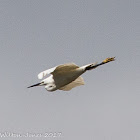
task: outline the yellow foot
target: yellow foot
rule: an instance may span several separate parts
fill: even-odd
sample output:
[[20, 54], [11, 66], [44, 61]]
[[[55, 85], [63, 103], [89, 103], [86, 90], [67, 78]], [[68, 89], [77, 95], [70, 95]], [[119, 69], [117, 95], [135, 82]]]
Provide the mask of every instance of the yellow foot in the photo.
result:
[[115, 59], [115, 57], [109, 57], [108, 59], [107, 57], [104, 61], [103, 59], [103, 63], [107, 63], [111, 61], [114, 61]]

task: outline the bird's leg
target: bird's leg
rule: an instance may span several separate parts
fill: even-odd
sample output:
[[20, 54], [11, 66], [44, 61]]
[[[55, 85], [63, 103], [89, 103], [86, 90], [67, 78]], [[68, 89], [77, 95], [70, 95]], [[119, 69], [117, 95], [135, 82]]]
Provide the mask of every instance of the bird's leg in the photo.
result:
[[104, 59], [102, 63], [107, 63], [111, 61], [115, 61], [115, 57], [108, 57], [110, 58], [106, 58], [105, 61]]
[[96, 64], [92, 64], [88, 66], [87, 66], [85, 70], [90, 70], [95, 68], [99, 66], [107, 63], [113, 61], [115, 61], [115, 57], [110, 57], [108, 58], [107, 58], [100, 63]]
[[107, 58], [100, 63], [95, 66], [99, 66], [107, 63], [113, 61], [115, 61], [115, 57], [111, 57]]

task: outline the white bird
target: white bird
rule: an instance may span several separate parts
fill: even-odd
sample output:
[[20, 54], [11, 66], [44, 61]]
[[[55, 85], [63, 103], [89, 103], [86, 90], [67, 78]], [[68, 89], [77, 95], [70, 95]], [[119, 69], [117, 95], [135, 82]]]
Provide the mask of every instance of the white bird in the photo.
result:
[[28, 87], [29, 88], [36, 86], [45, 86], [45, 89], [48, 91], [62, 90], [66, 91], [70, 90], [75, 87], [77, 86], [84, 85], [84, 81], [83, 79], [80, 75], [87, 71], [95, 68], [99, 66], [115, 60], [115, 57], [110, 57], [112, 58], [107, 58], [103, 61], [100, 63], [94, 63], [83, 66], [80, 67], [73, 63], [69, 63], [57, 66], [50, 69], [44, 71], [38, 74], [38, 79], [44, 79], [42, 78], [49, 74], [51, 75], [47, 78], [41, 81], [41, 82]]

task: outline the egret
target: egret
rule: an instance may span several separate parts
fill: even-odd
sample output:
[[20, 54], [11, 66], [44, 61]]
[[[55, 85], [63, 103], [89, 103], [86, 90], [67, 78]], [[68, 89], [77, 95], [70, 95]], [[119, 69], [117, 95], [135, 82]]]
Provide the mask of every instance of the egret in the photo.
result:
[[115, 60], [115, 57], [111, 57], [107, 58], [100, 63], [93, 63], [86, 65], [80, 67], [73, 63], [69, 63], [57, 66], [50, 69], [48, 69], [38, 74], [38, 79], [44, 79], [42, 78], [49, 74], [51, 75], [40, 82], [31, 86], [27, 87], [29, 88], [37, 86], [45, 86], [45, 89], [48, 91], [54, 91], [59, 89], [60, 90], [68, 91], [77, 86], [84, 85], [84, 81], [82, 77], [79, 75], [81, 75], [88, 70], [91, 70], [97, 68], [97, 67], [107, 63]]

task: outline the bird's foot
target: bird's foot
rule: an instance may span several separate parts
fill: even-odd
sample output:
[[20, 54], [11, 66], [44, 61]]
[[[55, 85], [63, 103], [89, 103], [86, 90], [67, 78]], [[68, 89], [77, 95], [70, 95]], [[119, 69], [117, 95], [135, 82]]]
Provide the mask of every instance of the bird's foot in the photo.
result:
[[111, 61], [115, 61], [115, 57], [110, 57], [106, 58], [104, 61], [103, 59], [103, 63], [107, 63]]

